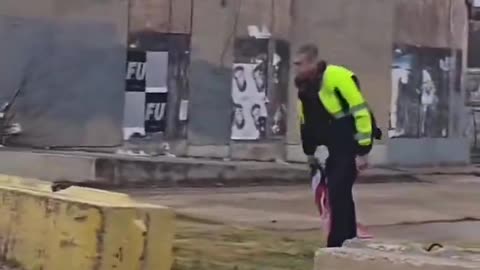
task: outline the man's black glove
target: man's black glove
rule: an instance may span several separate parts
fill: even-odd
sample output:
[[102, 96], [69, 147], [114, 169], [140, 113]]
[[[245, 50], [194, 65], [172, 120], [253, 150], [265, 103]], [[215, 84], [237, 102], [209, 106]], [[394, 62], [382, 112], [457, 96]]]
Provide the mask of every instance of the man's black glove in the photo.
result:
[[381, 129], [380, 129], [377, 127], [375, 127], [373, 131], [373, 138], [376, 140], [381, 140], [383, 135]]

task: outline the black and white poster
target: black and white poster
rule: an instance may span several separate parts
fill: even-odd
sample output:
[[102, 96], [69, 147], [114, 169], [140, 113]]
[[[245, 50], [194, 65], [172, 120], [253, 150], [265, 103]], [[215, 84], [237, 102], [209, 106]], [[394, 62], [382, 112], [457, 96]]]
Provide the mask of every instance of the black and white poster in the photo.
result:
[[465, 137], [469, 139], [471, 148], [474, 149], [479, 149], [480, 145], [480, 108], [476, 107], [467, 107], [465, 118], [467, 121], [464, 132]]
[[454, 71], [455, 86], [459, 84], [460, 77], [455, 60], [459, 57], [452, 57], [450, 49], [418, 47], [412, 46], [401, 46], [397, 45], [394, 49], [394, 61], [392, 67], [392, 92], [390, 110], [390, 125], [389, 138], [402, 137], [448, 137], [449, 115], [449, 102], [452, 74]]
[[235, 61], [233, 66], [232, 87], [233, 114], [232, 121], [231, 139], [236, 140], [258, 140], [266, 137], [267, 121], [268, 114], [267, 111], [267, 66], [268, 40], [251, 38], [253, 39], [244, 39], [236, 42], [235, 55]]
[[[268, 138], [280, 138], [286, 134], [286, 105], [288, 93], [289, 73], [289, 52], [290, 50], [288, 42], [280, 40], [274, 40], [275, 50], [269, 58], [268, 48], [270, 40], [266, 38], [259, 38], [251, 37], [249, 38], [238, 38], [235, 42], [233, 71], [232, 82], [232, 94], [233, 106], [231, 139], [236, 140], [258, 140]], [[269, 77], [268, 73], [271, 73], [271, 85], [268, 85]]]
[[261, 64], [234, 64], [234, 70], [232, 92], [232, 97], [234, 105], [234, 114], [232, 126], [232, 132], [231, 139], [238, 140], [256, 140], [265, 137], [267, 113], [266, 108], [265, 76]]
[[144, 114], [146, 97], [145, 93], [146, 77], [146, 53], [139, 51], [129, 51], [127, 57], [126, 82], [125, 102], [124, 113], [124, 126], [123, 130], [124, 140], [128, 140], [132, 136], [145, 136], [144, 119]]
[[273, 82], [272, 93], [270, 93], [270, 99], [268, 105], [268, 114], [271, 119], [270, 126], [271, 135], [274, 137], [280, 137], [286, 135], [287, 113], [286, 105], [288, 98], [288, 93], [290, 65], [290, 47], [288, 42], [283, 40], [275, 40], [275, 52], [272, 59], [273, 75]]
[[145, 132], [148, 133], [162, 132], [165, 131], [166, 123], [165, 118], [166, 120], [167, 98], [167, 93], [150, 93], [146, 93], [145, 118]]
[[166, 125], [166, 110], [168, 94], [167, 80], [168, 66], [168, 52], [133, 51], [129, 51], [127, 60], [126, 83], [126, 93], [124, 117], [124, 139], [127, 140], [133, 136], [139, 137], [144, 136], [148, 133], [164, 132]]
[[479, 106], [480, 104], [480, 74], [468, 74], [466, 77], [465, 87], [466, 93], [466, 103], [469, 105], [475, 106]]

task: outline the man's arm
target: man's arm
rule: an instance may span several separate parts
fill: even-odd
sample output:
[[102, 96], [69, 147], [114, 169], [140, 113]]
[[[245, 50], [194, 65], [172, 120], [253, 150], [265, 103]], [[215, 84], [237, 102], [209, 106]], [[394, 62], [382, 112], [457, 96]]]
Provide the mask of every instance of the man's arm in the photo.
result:
[[305, 117], [303, 111], [303, 106], [301, 101], [297, 99], [297, 113], [299, 118], [300, 126], [300, 132], [302, 143], [302, 145], [304, 153], [308, 156], [313, 156], [315, 152], [317, 147], [316, 144], [313, 131], [305, 124]]
[[301, 124], [300, 131], [301, 135], [302, 145], [304, 153], [308, 156], [313, 156], [315, 153], [317, 146], [315, 141], [314, 136], [311, 131], [307, 128], [305, 124]]
[[358, 145], [357, 155], [363, 156], [367, 154], [371, 151], [372, 147], [372, 117], [364, 98], [359, 88], [357, 83], [355, 82], [356, 78], [353, 76], [349, 76], [339, 80], [337, 84], [337, 89], [347, 102], [350, 108], [350, 112], [353, 116], [355, 121], [355, 126], [358, 133], [355, 135]]

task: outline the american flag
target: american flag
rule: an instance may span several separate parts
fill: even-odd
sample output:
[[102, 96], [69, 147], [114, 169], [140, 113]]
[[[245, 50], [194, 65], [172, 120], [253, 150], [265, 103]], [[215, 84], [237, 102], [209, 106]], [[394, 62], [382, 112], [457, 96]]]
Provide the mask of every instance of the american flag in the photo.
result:
[[[320, 216], [321, 224], [322, 228], [327, 235], [329, 235], [331, 229], [329, 197], [328, 194], [327, 179], [325, 171], [321, 164], [315, 168], [312, 168], [312, 180], [311, 185], [313, 193], [314, 193], [315, 203], [318, 209]], [[373, 237], [366, 229], [364, 225], [357, 223], [357, 237], [360, 239], [369, 239]]]

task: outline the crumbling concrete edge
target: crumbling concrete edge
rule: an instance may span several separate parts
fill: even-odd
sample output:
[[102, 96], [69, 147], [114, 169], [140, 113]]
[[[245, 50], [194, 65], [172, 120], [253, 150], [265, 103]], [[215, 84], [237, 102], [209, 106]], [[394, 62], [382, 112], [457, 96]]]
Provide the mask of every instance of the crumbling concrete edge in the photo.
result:
[[355, 240], [347, 242], [342, 248], [323, 248], [318, 250], [315, 254], [315, 270], [328, 269], [333, 265], [341, 269], [350, 269], [353, 264], [359, 269], [395, 270], [400, 269], [408, 270], [413, 269], [430, 269], [434, 270], [455, 269], [480, 269], [480, 254], [467, 250], [451, 247], [442, 247], [434, 251], [429, 252], [424, 249], [418, 244], [403, 244], [383, 242], [376, 240], [368, 241]]

